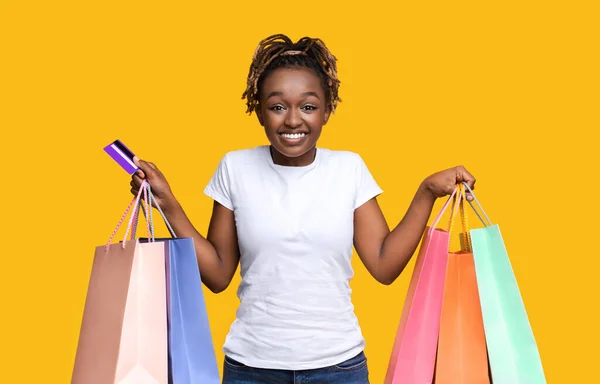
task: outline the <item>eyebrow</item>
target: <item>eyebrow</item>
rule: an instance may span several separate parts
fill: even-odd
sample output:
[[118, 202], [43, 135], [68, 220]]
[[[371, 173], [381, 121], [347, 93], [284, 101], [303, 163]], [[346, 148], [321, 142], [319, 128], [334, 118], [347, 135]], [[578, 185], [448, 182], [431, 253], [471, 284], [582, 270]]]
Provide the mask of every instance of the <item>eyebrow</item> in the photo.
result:
[[[319, 95], [316, 93], [318, 92], [310, 91], [309, 92], [305, 92], [301, 95], [304, 97], [309, 96], [313, 96], [320, 100]], [[278, 96], [282, 96], [284, 95], [283, 92], [279, 91], [275, 91], [268, 94], [270, 95], [267, 96], [267, 100], [272, 97]]]

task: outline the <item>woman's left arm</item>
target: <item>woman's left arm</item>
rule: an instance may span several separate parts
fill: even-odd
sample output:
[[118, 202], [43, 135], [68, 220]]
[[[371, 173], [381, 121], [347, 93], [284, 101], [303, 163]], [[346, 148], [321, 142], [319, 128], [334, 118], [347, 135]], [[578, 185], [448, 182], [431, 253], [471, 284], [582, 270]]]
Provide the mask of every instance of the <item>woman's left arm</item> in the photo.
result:
[[[453, 168], [438, 172], [426, 178], [419, 187], [404, 217], [391, 232], [377, 201], [375, 197], [356, 209], [354, 213], [354, 246], [361, 260], [371, 275], [380, 283], [388, 285], [394, 282], [406, 266], [416, 250], [425, 229], [436, 199], [451, 194], [459, 183], [465, 182], [474, 190], [475, 179], [463, 166]], [[467, 199], [472, 201], [472, 196], [467, 193]]]

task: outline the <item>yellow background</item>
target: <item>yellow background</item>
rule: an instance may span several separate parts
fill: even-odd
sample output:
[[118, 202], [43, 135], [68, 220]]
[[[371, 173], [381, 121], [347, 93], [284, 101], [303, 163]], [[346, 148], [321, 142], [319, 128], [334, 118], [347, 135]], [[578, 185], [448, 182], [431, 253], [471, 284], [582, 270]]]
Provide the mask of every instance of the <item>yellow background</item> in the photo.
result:
[[[430, 173], [463, 163], [478, 179], [476, 193], [493, 222], [500, 224], [531, 321], [550, 383], [590, 382], [597, 378], [598, 350], [598, 235], [595, 225], [597, 216], [599, 99], [598, 12], [591, 1], [415, 2], [306, 2], [100, 1], [30, 1], [0, 0], [0, 90], [2, 238], [0, 275], [2, 312], [0, 326], [2, 383], [68, 383], [71, 373], [94, 248], [105, 243], [130, 200], [129, 178], [101, 149], [118, 137], [141, 157], [154, 162], [164, 171], [188, 214], [202, 233], [206, 231], [212, 202], [201, 192], [224, 152], [267, 142], [254, 116], [248, 117], [241, 97], [251, 57], [258, 41], [273, 33], [287, 33], [295, 40], [305, 35], [323, 38], [338, 58], [342, 103], [324, 132], [319, 146], [360, 152], [385, 192], [380, 201], [391, 226], [401, 219], [419, 182]], [[383, 380], [413, 264], [392, 286], [379, 286], [355, 257], [354, 302], [364, 332], [373, 384]], [[236, 312], [238, 275], [228, 290], [216, 296], [206, 290], [217, 357], [222, 362], [221, 346]]]

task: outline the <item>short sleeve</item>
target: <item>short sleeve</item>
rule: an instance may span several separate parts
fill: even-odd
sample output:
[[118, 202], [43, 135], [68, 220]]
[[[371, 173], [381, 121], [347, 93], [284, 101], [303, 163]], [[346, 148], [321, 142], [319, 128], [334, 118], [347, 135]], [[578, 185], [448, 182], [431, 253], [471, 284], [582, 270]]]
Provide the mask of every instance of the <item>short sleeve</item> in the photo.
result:
[[233, 202], [231, 188], [231, 178], [227, 154], [221, 160], [211, 179], [205, 188], [204, 193], [209, 197], [216, 201], [228, 209], [233, 211]]
[[371, 199], [383, 193], [383, 191], [377, 183], [362, 158], [357, 154], [358, 160], [356, 175], [356, 193], [354, 209], [358, 208]]

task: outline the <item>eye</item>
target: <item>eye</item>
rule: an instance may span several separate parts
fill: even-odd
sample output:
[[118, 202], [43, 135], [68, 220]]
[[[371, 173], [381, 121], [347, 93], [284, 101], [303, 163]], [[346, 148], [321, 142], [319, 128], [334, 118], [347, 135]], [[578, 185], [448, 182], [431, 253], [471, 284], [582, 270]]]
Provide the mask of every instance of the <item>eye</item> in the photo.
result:
[[283, 111], [284, 109], [284, 107], [280, 105], [276, 105], [272, 107], [269, 109], [276, 111]]
[[317, 109], [317, 107], [311, 105], [307, 105], [303, 107], [304, 110], [309, 111], [313, 111]]

